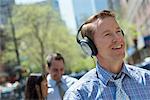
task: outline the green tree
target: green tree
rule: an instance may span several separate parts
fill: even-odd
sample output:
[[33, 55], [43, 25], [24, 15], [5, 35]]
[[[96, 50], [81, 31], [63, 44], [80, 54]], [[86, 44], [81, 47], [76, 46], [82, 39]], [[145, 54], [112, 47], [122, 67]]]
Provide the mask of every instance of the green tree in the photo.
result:
[[[18, 41], [18, 45], [20, 56], [21, 61], [21, 65], [26, 67], [32, 69], [32, 71], [39, 71], [43, 70], [41, 69], [42, 67], [44, 71], [45, 58], [48, 53], [57, 52], [58, 52], [62, 53], [65, 59], [66, 63], [66, 70], [69, 71], [78, 71], [87, 69], [92, 68], [94, 64], [93, 65], [92, 59], [90, 59], [84, 55], [80, 48], [77, 44], [74, 35], [69, 34], [69, 32], [62, 21], [61, 20], [59, 14], [52, 9], [49, 5], [43, 4], [44, 5], [38, 4], [32, 4], [34, 5], [15, 6], [12, 14], [12, 18], [14, 25], [16, 33], [16, 37]], [[11, 55], [12, 59], [14, 58], [12, 53], [8, 52], [4, 54], [6, 55], [6, 59]], [[13, 47], [12, 43], [7, 43], [7, 48], [8, 46], [11, 50]], [[9, 27], [8, 29], [8, 34], [9, 32]]]

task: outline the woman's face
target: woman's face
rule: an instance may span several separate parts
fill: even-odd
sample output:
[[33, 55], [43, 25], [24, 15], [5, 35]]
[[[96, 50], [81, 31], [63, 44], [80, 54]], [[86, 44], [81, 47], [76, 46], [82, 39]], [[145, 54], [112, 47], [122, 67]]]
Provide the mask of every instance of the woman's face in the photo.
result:
[[48, 95], [48, 84], [46, 79], [45, 79], [41, 82], [41, 86], [42, 96], [45, 97]]

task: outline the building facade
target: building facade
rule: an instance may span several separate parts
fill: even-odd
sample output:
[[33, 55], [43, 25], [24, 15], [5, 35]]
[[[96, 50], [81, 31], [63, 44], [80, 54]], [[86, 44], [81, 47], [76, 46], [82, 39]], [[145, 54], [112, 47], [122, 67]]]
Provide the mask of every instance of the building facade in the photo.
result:
[[66, 26], [70, 29], [72, 33], [76, 34], [77, 30], [80, 26], [88, 17], [97, 12], [103, 9], [107, 9], [108, 8], [107, 5], [107, 0], [57, 0], [59, 3], [59, 5], [61, 17], [66, 24]]
[[[139, 50], [136, 50], [133, 56], [133, 60], [136, 60], [132, 62], [134, 63], [138, 63], [140, 62], [145, 58], [149, 56], [150, 56], [150, 0], [120, 0], [120, 8], [119, 8], [121, 13], [120, 13], [122, 18], [135, 25], [135, 31], [136, 31], [140, 34], [138, 34], [132, 39], [134, 43], [136, 45], [135, 47]], [[127, 29], [125, 30], [129, 30], [131, 29]], [[127, 34], [128, 35], [131, 33]], [[115, 0], [111, 0], [113, 1]]]
[[8, 18], [9, 20], [8, 16], [9, 18], [9, 14], [11, 10], [12, 5], [13, 7], [14, 1], [15, 0], [0, 0], [0, 52], [2, 55], [2, 52], [5, 48], [5, 44], [6, 40], [5, 42], [6, 36], [4, 33], [4, 27], [3, 26], [8, 23]]

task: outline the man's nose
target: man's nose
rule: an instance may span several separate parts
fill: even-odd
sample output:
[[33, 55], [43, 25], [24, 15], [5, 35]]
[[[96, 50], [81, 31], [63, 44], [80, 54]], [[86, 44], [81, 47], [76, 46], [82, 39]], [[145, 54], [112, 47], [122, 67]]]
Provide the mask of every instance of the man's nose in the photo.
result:
[[58, 70], [58, 74], [61, 75], [62, 73], [62, 71], [60, 70]]
[[120, 34], [114, 33], [113, 36], [113, 42], [120, 42], [122, 40], [122, 36]]

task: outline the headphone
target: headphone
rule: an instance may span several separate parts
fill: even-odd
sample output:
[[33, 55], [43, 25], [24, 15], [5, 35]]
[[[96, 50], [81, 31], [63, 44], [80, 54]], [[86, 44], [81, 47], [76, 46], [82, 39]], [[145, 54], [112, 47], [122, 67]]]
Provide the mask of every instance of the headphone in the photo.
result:
[[83, 25], [87, 24], [85, 23], [81, 25], [76, 36], [77, 43], [81, 46], [81, 48], [84, 52], [86, 54], [90, 56], [96, 56], [98, 52], [96, 47], [94, 43], [90, 38], [86, 36], [87, 37], [82, 37], [82, 39], [78, 39], [81, 37], [81, 30], [83, 26]]
[[[87, 36], [83, 37], [81, 38], [83, 39], [79, 39], [81, 36], [81, 30], [84, 25], [88, 23], [85, 23], [81, 25], [77, 33], [76, 38], [77, 43], [79, 44], [81, 48], [84, 52], [86, 54], [90, 56], [96, 56], [98, 52], [98, 51], [93, 41], [88, 37]], [[124, 33], [122, 29], [121, 30], [121, 31], [124, 37]]]

